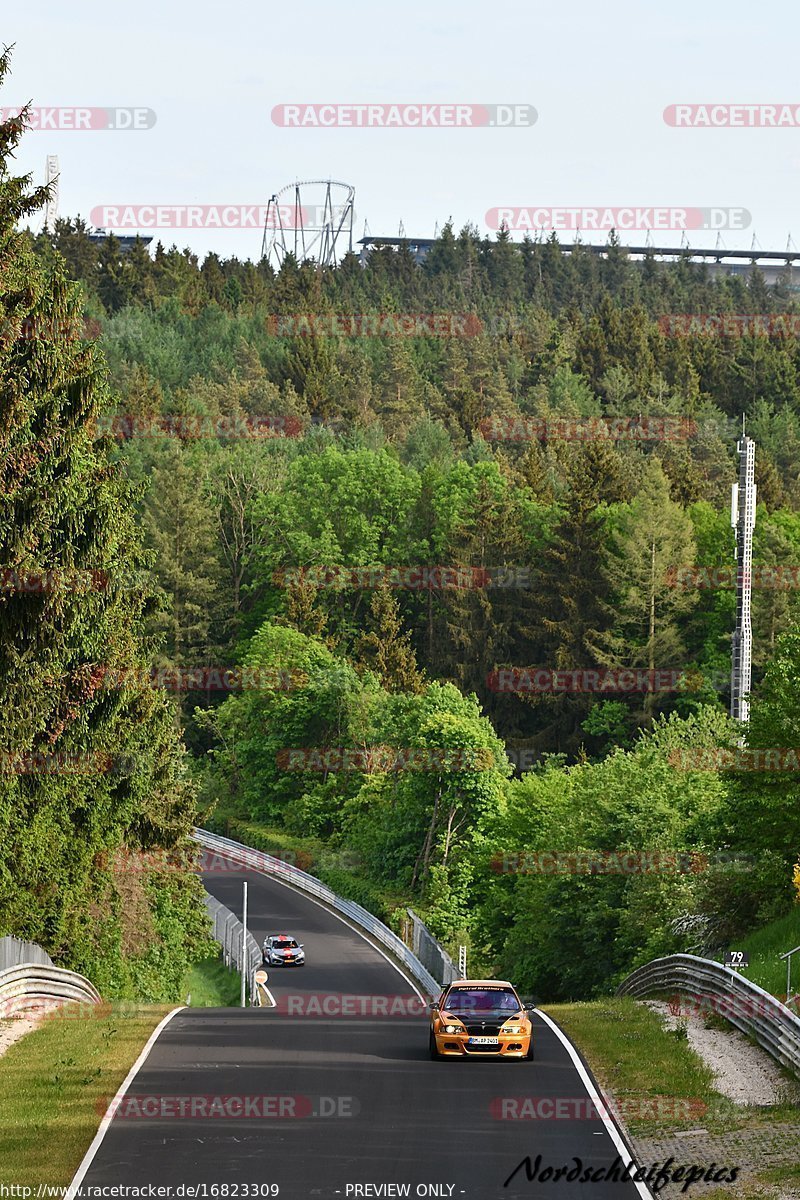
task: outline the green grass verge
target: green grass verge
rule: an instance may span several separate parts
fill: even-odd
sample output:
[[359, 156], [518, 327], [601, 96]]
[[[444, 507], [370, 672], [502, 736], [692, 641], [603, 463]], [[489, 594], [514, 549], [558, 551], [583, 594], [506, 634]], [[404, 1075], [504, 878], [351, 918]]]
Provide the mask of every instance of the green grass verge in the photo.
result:
[[104, 1005], [97, 1006], [97, 1015], [86, 1015], [86, 1007], [67, 1009], [44, 1019], [39, 1026], [10, 1047], [0, 1059], [0, 1182], [9, 1185], [68, 1185], [97, 1130], [102, 1114], [159, 1021], [173, 1006]]
[[[68, 1185], [95, 1133], [104, 1110], [159, 1021], [173, 1006], [139, 1006], [121, 1002], [87, 1011], [87, 1006], [68, 1006], [41, 1021], [40, 1026], [10, 1047], [0, 1059], [0, 1183]], [[191, 995], [191, 1007], [238, 1006], [240, 998], [240, 974], [225, 967], [220, 958], [211, 957], [192, 966], [183, 978], [182, 996]]]
[[182, 982], [181, 994], [188, 1002], [191, 1007], [221, 1007], [238, 1006], [240, 1002], [241, 976], [238, 971], [228, 969], [220, 957], [213, 956], [193, 965], [186, 973]]
[[[750, 966], [742, 972], [743, 976], [772, 994], [785, 998], [786, 990], [786, 962], [780, 960], [780, 955], [800, 945], [800, 904], [791, 913], [770, 923], [738, 942], [734, 948], [746, 951], [750, 957]], [[792, 973], [792, 989], [794, 994], [800, 993], [800, 953], [793, 958]]]
[[631, 1132], [651, 1133], [658, 1128], [680, 1129], [706, 1123], [700, 1114], [718, 1110], [723, 1099], [712, 1085], [712, 1072], [690, 1048], [685, 1040], [668, 1033], [655, 1012], [627, 997], [616, 997], [595, 1001], [543, 1006], [545, 1011], [559, 1024], [585, 1056], [603, 1089], [613, 1095]]
[[[645, 1147], [651, 1139], [679, 1136], [682, 1130], [702, 1128], [712, 1135], [730, 1135], [730, 1147], [744, 1146], [745, 1159], [733, 1148], [733, 1159], [753, 1167], [758, 1161], [759, 1147], [767, 1146], [783, 1154], [785, 1161], [774, 1163], [747, 1180], [702, 1194], [712, 1200], [762, 1200], [799, 1194], [781, 1189], [796, 1185], [800, 1176], [796, 1149], [800, 1141], [800, 1107], [789, 1102], [760, 1108], [736, 1106], [714, 1089], [710, 1070], [682, 1037], [665, 1029], [657, 1013], [626, 996], [588, 1002], [542, 1006], [578, 1047], [591, 1068], [604, 1094], [614, 1103], [636, 1146], [637, 1138]], [[694, 1140], [685, 1144], [694, 1148]]]
[[656, 1012], [629, 997], [614, 997], [595, 1001], [542, 1006], [582, 1051], [603, 1088], [617, 1099], [624, 1121], [632, 1133], [652, 1133], [661, 1129], [680, 1129], [700, 1126], [716, 1132], [741, 1128], [742, 1122], [763, 1116], [767, 1121], [799, 1120], [800, 1110], [792, 1103], [755, 1110], [744, 1109], [727, 1100], [713, 1086], [713, 1074], [680, 1033], [666, 1030]]

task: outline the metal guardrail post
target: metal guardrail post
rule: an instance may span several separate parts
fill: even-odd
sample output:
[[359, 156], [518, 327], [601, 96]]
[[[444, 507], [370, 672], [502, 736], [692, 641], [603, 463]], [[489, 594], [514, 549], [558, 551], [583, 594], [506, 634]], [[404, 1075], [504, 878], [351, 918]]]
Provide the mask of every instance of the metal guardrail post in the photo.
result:
[[240, 960], [242, 964], [241, 977], [240, 1006], [244, 1008], [246, 1004], [246, 985], [247, 981], [246, 977], [249, 973], [246, 968], [247, 964], [247, 884], [246, 880], [243, 884], [243, 912], [241, 934], [241, 953]]
[[786, 1002], [787, 1008], [797, 997], [792, 997], [791, 990], [791, 966], [793, 954], [800, 952], [800, 945], [788, 952], [780, 955], [781, 960], [786, 960], [787, 964], [787, 977]]

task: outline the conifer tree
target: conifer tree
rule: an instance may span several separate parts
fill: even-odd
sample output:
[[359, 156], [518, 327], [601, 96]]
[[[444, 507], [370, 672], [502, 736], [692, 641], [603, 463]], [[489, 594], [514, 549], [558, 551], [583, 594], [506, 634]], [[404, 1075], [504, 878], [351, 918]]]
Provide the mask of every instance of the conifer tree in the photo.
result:
[[358, 640], [356, 651], [358, 659], [375, 673], [387, 690], [418, 693], [423, 690], [423, 676], [418, 668], [409, 633], [404, 631], [396, 596], [385, 585], [375, 590], [370, 602], [370, 620], [373, 627]]
[[[144, 850], [183, 847], [194, 820], [194, 807], [168, 700], [145, 681], [151, 650], [145, 638], [144, 621], [153, 596], [140, 579], [146, 564], [135, 522], [134, 495], [120, 468], [112, 464], [107, 441], [95, 442], [96, 419], [110, 405], [105, 369], [96, 345], [83, 338], [81, 289], [68, 281], [62, 259], [53, 256], [46, 268], [36, 259], [18, 223], [41, 207], [46, 194], [8, 171], [25, 124], [25, 116], [0, 124], [0, 521], [0, 702], [4, 716], [0, 738], [0, 932], [38, 941], [58, 960], [87, 973], [104, 994], [175, 999], [188, 960], [207, 951], [207, 928], [196, 877], [188, 871], [129, 870], [131, 858]], [[8, 51], [0, 56], [0, 83], [9, 69]]]
[[160, 583], [170, 598], [170, 610], [160, 615], [156, 625], [167, 633], [163, 649], [170, 661], [181, 667], [208, 663], [213, 656], [216, 643], [214, 627], [222, 574], [212, 507], [205, 491], [198, 461], [199, 454], [183, 448], [179, 439], [171, 437], [165, 441], [159, 461], [153, 470], [145, 505], [144, 522], [149, 544], [156, 552], [156, 571]]

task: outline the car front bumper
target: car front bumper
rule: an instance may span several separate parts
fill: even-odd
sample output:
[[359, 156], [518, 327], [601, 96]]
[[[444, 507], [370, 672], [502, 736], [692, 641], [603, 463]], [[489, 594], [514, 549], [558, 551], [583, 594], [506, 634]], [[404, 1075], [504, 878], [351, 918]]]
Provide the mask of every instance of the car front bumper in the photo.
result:
[[438, 1053], [443, 1057], [508, 1058], [523, 1058], [527, 1056], [532, 1040], [532, 1033], [508, 1034], [498, 1034], [498, 1045], [469, 1044], [470, 1034], [433, 1033], [434, 1038]]

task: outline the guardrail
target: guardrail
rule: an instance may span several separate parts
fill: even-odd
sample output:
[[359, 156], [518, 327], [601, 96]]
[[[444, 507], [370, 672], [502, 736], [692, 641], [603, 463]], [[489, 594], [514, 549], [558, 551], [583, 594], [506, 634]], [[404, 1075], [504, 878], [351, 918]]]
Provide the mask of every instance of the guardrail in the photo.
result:
[[441, 985], [400, 938], [382, 922], [357, 903], [343, 899], [315, 877], [286, 862], [226, 838], [201, 829], [195, 829], [194, 838], [204, 848], [260, 872], [310, 895], [346, 918], [380, 944], [399, 962], [430, 997], [439, 996]]
[[407, 912], [411, 922], [411, 945], [414, 953], [426, 968], [443, 987], [462, 977], [451, 957], [430, 931], [422, 920], [412, 909], [408, 907]]
[[[242, 922], [226, 907], [213, 896], [206, 894], [204, 898], [208, 913], [213, 923], [213, 937], [222, 947], [223, 959], [226, 967], [234, 966], [241, 974], [243, 970], [242, 957]], [[256, 993], [255, 972], [261, 967], [262, 955], [254, 936], [248, 930], [246, 938], [244, 972], [251, 1003]]]
[[800, 1019], [774, 997], [733, 970], [714, 961], [687, 954], [677, 954], [655, 960], [636, 970], [620, 984], [616, 994], [627, 994], [639, 997], [657, 993], [680, 992], [699, 1002], [727, 1020], [743, 1033], [754, 1038], [762, 1048], [781, 1064], [800, 1074]]
[[50, 1007], [49, 1002], [59, 1001], [64, 1002], [69, 1001], [96, 1004], [101, 1002], [101, 996], [92, 983], [82, 975], [61, 968], [33, 963], [23, 963], [0, 972], [0, 1017], [8, 1017], [33, 1006]]

